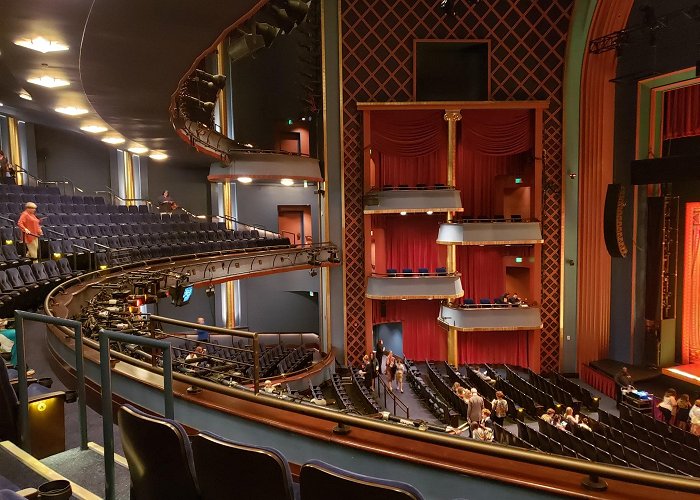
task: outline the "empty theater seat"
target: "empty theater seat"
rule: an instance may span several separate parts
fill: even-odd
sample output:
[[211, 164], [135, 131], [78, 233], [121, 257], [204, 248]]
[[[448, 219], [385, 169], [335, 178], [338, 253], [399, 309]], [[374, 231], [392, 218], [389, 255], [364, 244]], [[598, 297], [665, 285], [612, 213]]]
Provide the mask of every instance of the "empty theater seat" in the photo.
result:
[[406, 483], [363, 475], [342, 469], [318, 460], [311, 460], [302, 466], [299, 477], [301, 496], [302, 500], [326, 500], [330, 498], [337, 500], [418, 500], [423, 498], [420, 492], [411, 485]]
[[245, 500], [264, 499], [295, 500], [291, 473], [286, 459], [275, 449], [251, 446], [234, 442], [207, 432], [192, 437], [192, 444], [196, 474], [203, 500], [222, 500], [233, 498]]
[[118, 422], [120, 429], [123, 449], [128, 463], [131, 480], [130, 499], [135, 500], [168, 500], [176, 498], [191, 499], [200, 499], [199, 490], [195, 477], [195, 471], [190, 442], [184, 428], [177, 422], [164, 418], [151, 416], [128, 405], [123, 405], [118, 412]]

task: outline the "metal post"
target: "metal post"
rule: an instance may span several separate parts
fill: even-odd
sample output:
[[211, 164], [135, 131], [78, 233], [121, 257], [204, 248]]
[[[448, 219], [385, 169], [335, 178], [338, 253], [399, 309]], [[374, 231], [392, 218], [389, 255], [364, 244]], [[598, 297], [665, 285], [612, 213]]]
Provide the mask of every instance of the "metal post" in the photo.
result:
[[105, 499], [110, 500], [115, 498], [114, 442], [112, 404], [111, 373], [109, 341], [114, 340], [139, 345], [143, 347], [151, 347], [159, 349], [163, 352], [163, 374], [164, 416], [169, 419], [174, 419], [174, 403], [172, 373], [172, 359], [169, 342], [106, 330], [102, 330], [99, 337], [100, 356], [101, 389], [102, 395], [101, 399], [103, 426], [105, 473]]
[[259, 339], [257, 333], [253, 338], [253, 347], [254, 367], [253, 378], [254, 392], [256, 395], [259, 391], [260, 365], [259, 358]]
[[53, 317], [25, 311], [15, 310], [15, 323], [18, 359], [19, 392], [20, 408], [19, 414], [20, 418], [20, 441], [23, 450], [30, 451], [30, 437], [28, 433], [28, 402], [26, 368], [24, 346], [24, 320], [35, 321], [70, 328], [74, 331], [75, 339], [75, 349], [77, 393], [79, 409], [80, 444], [81, 450], [88, 450], [87, 413], [87, 407], [84, 369], [82, 333], [82, 324], [77, 321]]

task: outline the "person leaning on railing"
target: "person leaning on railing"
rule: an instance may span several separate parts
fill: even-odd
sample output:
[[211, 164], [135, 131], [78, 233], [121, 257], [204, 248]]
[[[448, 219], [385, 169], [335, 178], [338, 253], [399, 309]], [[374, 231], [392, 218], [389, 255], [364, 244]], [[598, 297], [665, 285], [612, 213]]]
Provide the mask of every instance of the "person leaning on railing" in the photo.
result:
[[34, 260], [37, 260], [39, 242], [38, 237], [44, 234], [40, 226], [40, 221], [36, 214], [37, 205], [32, 202], [26, 202], [25, 209], [20, 216], [17, 224], [23, 234], [23, 241], [26, 246], [26, 256]]
[[5, 155], [4, 151], [0, 150], [0, 182], [3, 184], [16, 184], [15, 173], [15, 168], [9, 161]]

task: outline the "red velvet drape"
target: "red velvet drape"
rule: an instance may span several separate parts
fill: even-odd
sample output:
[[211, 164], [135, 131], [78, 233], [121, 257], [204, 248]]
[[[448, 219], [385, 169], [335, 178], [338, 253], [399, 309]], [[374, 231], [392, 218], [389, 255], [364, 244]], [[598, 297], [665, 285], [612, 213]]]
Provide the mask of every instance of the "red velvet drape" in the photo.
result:
[[686, 204], [686, 223], [684, 245], [683, 299], [682, 328], [682, 364], [695, 363], [700, 363], [700, 201]]
[[481, 154], [495, 156], [507, 156], [514, 155], [532, 150], [534, 142], [534, 134], [533, 113], [529, 110], [463, 110], [461, 123], [462, 131], [460, 144], [462, 148]]
[[696, 84], [685, 87], [674, 89], [666, 92], [664, 96], [664, 113], [663, 136], [664, 140], [669, 139], [680, 138], [700, 135], [700, 84]]
[[446, 258], [446, 247], [436, 243], [440, 222], [444, 222], [444, 214], [435, 214], [431, 216], [424, 214], [410, 214], [402, 217], [394, 215], [377, 215], [372, 217], [372, 225], [376, 228], [383, 228], [385, 232], [386, 248], [386, 262], [387, 268], [393, 268], [400, 271], [405, 268], [412, 268], [415, 273], [419, 267], [426, 267], [432, 272], [438, 267], [444, 267]]
[[375, 111], [371, 113], [371, 148], [377, 171], [377, 177], [380, 186], [405, 184], [411, 186], [418, 184], [432, 185], [446, 182], [447, 142], [447, 130], [442, 112], [434, 110], [416, 110], [412, 111]]
[[492, 300], [506, 292], [505, 285], [505, 275], [504, 256], [518, 256], [528, 259], [532, 254], [532, 247], [474, 246], [459, 246], [457, 250], [456, 270], [461, 273], [462, 285], [465, 293], [464, 298], [472, 298], [478, 303], [481, 298], [488, 298]]
[[488, 363], [497, 364], [504, 363], [522, 366], [528, 366], [528, 338], [530, 331], [514, 331], [510, 332], [496, 331], [494, 332], [459, 332], [458, 337], [458, 351], [459, 363]]
[[381, 301], [373, 301], [373, 323], [392, 322], [401, 322], [403, 334], [403, 349], [405, 357], [416, 360], [446, 360], [446, 332], [439, 327], [437, 320], [440, 308], [440, 301], [434, 300], [408, 300], [404, 301], [385, 301], [386, 315], [381, 317]]

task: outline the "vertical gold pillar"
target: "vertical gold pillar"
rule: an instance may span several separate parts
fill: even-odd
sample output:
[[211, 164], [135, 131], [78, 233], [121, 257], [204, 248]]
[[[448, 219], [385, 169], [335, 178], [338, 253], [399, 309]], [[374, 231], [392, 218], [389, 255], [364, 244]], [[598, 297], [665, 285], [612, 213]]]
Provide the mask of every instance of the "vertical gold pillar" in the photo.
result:
[[[226, 328], [235, 328], [235, 294], [234, 281], [226, 281], [225, 286], [226, 316]], [[227, 180], [222, 183], [223, 213], [227, 217], [225, 221], [228, 229], [233, 229], [233, 223], [231, 219], [233, 215], [232, 205], [233, 201], [231, 193], [232, 189], [231, 182]]]
[[[217, 101], [220, 124], [220, 133], [229, 138], [228, 121], [228, 106], [226, 88], [220, 91]], [[226, 75], [226, 62], [227, 62], [225, 50], [224, 40], [217, 45], [217, 73], [220, 74]]]
[[[8, 159], [11, 164], [22, 167], [22, 163], [20, 143], [19, 137], [18, 122], [16, 118], [11, 116], [7, 116], [8, 125], [9, 145], [10, 149], [8, 155]], [[22, 185], [24, 182], [24, 176], [22, 172], [16, 170], [16, 181], [18, 185]]]
[[[456, 155], [457, 133], [457, 123], [462, 118], [460, 110], [445, 110], [444, 119], [448, 125], [448, 141], [447, 164], [447, 185], [451, 187], [455, 187]], [[458, 365], [458, 335], [457, 330], [453, 327], [448, 327], [447, 340], [447, 362], [454, 366]], [[448, 273], [456, 273], [456, 245], [447, 245], [446, 267]], [[447, 222], [453, 221], [454, 216], [454, 212], [447, 212]]]
[[[136, 197], [135, 192], [133, 163], [133, 159], [132, 154], [123, 150], [124, 166], [125, 196], [127, 200], [132, 200]], [[132, 205], [136, 203], [132, 201], [127, 201], [125, 205]]]
[[[235, 328], [235, 294], [234, 281], [228, 281], [225, 283], [226, 319], [226, 328]], [[226, 89], [222, 89], [219, 93], [217, 101], [219, 116], [220, 133], [229, 138], [228, 119], [228, 105]], [[233, 224], [230, 219], [233, 215], [233, 206], [232, 187], [230, 181], [224, 181], [222, 185], [223, 199], [223, 213], [227, 218], [225, 222], [228, 229], [233, 229]], [[217, 73], [227, 75], [227, 62], [225, 48], [225, 42], [223, 41], [217, 45]]]

